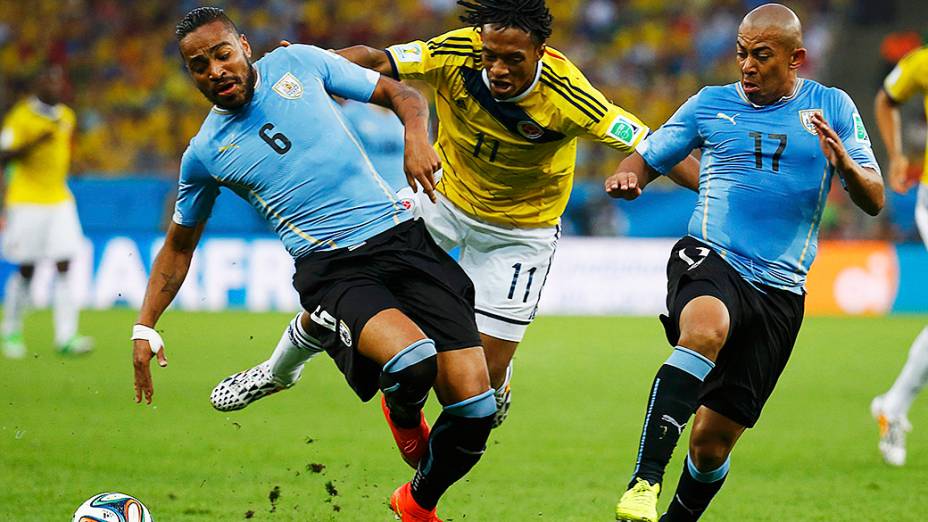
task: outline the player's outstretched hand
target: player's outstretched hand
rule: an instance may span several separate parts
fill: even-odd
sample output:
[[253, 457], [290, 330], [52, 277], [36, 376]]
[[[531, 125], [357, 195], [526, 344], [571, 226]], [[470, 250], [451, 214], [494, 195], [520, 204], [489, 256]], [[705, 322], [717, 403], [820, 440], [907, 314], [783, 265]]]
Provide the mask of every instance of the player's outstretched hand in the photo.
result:
[[152, 329], [137, 324], [133, 330], [133, 357], [135, 397], [136, 403], [140, 403], [144, 395], [147, 404], [151, 404], [153, 393], [153, 386], [150, 369], [150, 361], [155, 355], [160, 366], [165, 367], [168, 363], [160, 335]]
[[906, 194], [911, 187], [908, 179], [909, 161], [904, 155], [901, 155], [890, 159], [888, 180], [890, 188], [894, 191], [900, 194]]
[[436, 203], [434, 173], [441, 169], [441, 161], [436, 151], [427, 140], [417, 139], [408, 139], [405, 144], [404, 155], [404, 169], [408, 183], [414, 192], [418, 192], [419, 185], [428, 196], [432, 203]]
[[604, 186], [606, 192], [613, 198], [621, 198], [627, 200], [633, 200], [641, 196], [642, 190], [638, 183], [638, 178], [636, 174], [632, 172], [618, 171], [614, 174], [606, 179]]
[[852, 169], [851, 163], [853, 162], [846, 150], [840, 138], [837, 134], [828, 124], [820, 113], [816, 113], [812, 115], [811, 121], [817, 130], [821, 147], [826, 157], [831, 165], [840, 171], [845, 172]]

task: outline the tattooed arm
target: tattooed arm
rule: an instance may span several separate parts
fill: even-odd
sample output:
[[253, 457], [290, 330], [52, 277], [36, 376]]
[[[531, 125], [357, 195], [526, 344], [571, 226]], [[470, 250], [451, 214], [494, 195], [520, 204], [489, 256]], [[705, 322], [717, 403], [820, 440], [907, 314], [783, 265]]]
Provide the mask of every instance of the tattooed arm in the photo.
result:
[[[153, 264], [146, 292], [136, 325], [153, 329], [159, 318], [171, 303], [180, 289], [189, 269], [193, 254], [206, 224], [202, 223], [194, 227], [185, 227], [172, 222], [168, 230], [164, 243]], [[133, 359], [135, 375], [136, 402], [140, 402], [143, 395], [149, 404], [153, 393], [153, 388], [149, 366], [153, 353], [150, 339], [138, 338], [134, 333], [133, 350], [134, 354]], [[167, 365], [163, 347], [158, 352], [158, 359], [161, 366]]]
[[369, 102], [391, 109], [405, 125], [404, 168], [407, 180], [413, 190], [417, 191], [416, 180], [420, 184], [431, 200], [435, 202], [433, 174], [441, 168], [441, 161], [431, 144], [428, 132], [429, 116], [428, 103], [424, 96], [414, 88], [386, 77], [382, 75], [371, 97]]

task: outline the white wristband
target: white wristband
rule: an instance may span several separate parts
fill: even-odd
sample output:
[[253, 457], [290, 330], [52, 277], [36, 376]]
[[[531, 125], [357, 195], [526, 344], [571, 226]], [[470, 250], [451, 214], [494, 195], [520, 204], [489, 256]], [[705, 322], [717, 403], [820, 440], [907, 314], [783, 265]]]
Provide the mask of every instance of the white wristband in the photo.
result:
[[145, 340], [149, 342], [150, 348], [153, 354], [157, 354], [164, 346], [163, 340], [158, 332], [151, 328], [140, 324], [134, 325], [131, 340]]

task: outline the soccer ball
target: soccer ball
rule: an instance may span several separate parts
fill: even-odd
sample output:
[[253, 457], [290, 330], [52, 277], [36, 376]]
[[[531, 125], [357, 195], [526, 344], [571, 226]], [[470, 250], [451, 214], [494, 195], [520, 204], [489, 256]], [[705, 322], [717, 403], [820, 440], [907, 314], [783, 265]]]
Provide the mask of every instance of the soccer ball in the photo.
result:
[[82, 504], [73, 515], [72, 522], [154, 522], [147, 508], [138, 500], [131, 496], [120, 493], [102, 493], [93, 496]]

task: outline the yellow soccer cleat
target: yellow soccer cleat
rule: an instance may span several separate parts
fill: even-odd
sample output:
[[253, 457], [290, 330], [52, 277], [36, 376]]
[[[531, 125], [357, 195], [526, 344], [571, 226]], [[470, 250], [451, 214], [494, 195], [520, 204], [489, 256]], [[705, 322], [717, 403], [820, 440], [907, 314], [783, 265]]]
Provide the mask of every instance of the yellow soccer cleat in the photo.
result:
[[624, 493], [616, 507], [616, 520], [627, 522], [658, 522], [657, 503], [660, 490], [660, 484], [651, 485], [647, 480], [636, 478], [636, 484]]

